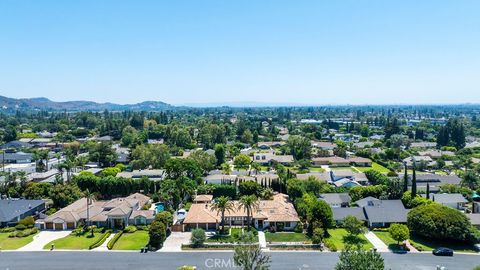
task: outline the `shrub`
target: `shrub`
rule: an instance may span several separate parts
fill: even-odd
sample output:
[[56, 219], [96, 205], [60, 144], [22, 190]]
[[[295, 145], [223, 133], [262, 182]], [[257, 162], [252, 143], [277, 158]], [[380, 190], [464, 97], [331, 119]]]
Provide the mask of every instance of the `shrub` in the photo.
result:
[[133, 233], [137, 231], [137, 227], [133, 226], [134, 225], [130, 225], [128, 226], [124, 229], [125, 234], [126, 233]]
[[27, 227], [26, 226], [22, 224], [19, 224], [15, 226], [15, 229], [21, 231], [27, 229]]
[[167, 211], [163, 211], [155, 216], [155, 221], [156, 221], [160, 222], [164, 224], [166, 228], [170, 227], [173, 222], [173, 217], [171, 213]]
[[57, 209], [55, 208], [50, 208], [44, 213], [48, 216], [53, 215], [56, 211], [57, 213]]
[[149, 229], [149, 227], [145, 225], [139, 225], [138, 227], [137, 225], [137, 230], [146, 231], [150, 230]]
[[193, 229], [192, 232], [190, 242], [191, 240], [191, 245], [194, 247], [198, 247], [203, 245], [206, 239], [205, 232], [203, 229]]
[[32, 216], [28, 216], [24, 218], [17, 222], [19, 223], [16, 224], [20, 225], [24, 225], [26, 227], [30, 228], [34, 226], [35, 222], [34, 218]]
[[113, 249], [113, 248], [115, 244], [122, 235], [123, 233], [123, 231], [119, 230], [121, 231], [118, 231], [112, 239], [107, 243], [107, 247], [109, 250]]
[[314, 244], [318, 244], [322, 243], [325, 232], [324, 231], [322, 228], [315, 228], [312, 235], [312, 243]]
[[294, 229], [294, 232], [301, 233], [303, 232], [304, 227], [302, 222], [298, 222]]
[[403, 224], [391, 224], [389, 228], [389, 233], [394, 240], [398, 242], [396, 243], [402, 242], [410, 238], [410, 232], [407, 226]]
[[94, 249], [102, 245], [111, 234], [112, 232], [112, 230], [107, 230], [100, 238], [89, 246], [89, 250]]
[[330, 251], [335, 252], [338, 250], [334, 242], [330, 239], [326, 239], [324, 242], [325, 247], [327, 247]]
[[467, 241], [471, 233], [470, 228], [470, 223], [466, 215], [459, 211], [433, 202], [432, 204], [422, 205], [411, 210], [408, 214], [407, 223], [410, 230], [419, 235], [428, 238], [443, 240], [450, 240]]
[[0, 230], [1, 233], [6, 233], [13, 232], [15, 231], [15, 227], [9, 227], [1, 229]]

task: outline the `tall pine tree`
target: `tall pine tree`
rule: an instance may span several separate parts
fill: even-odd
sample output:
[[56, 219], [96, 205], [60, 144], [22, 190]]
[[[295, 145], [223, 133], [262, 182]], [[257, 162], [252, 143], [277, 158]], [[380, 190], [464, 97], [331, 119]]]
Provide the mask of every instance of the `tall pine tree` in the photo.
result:
[[415, 162], [414, 160], [413, 165], [412, 180], [412, 184], [411, 197], [414, 198], [416, 197], [417, 193], [417, 188], [416, 175]]

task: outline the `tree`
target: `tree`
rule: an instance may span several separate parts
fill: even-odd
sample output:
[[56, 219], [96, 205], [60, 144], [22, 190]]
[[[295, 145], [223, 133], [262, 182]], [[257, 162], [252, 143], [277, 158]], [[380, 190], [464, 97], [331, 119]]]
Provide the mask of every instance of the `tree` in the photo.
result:
[[407, 222], [408, 228], [416, 234], [430, 239], [434, 239], [446, 241], [450, 240], [457, 241], [467, 241], [470, 234], [470, 222], [465, 214], [455, 209], [451, 208], [435, 203], [421, 205], [409, 211], [407, 218]]
[[333, 214], [331, 207], [323, 200], [318, 200], [313, 202], [307, 211], [307, 220], [309, 224], [308, 232], [311, 236], [315, 227], [322, 227], [326, 232], [326, 229], [330, 228], [334, 225]]
[[266, 270], [271, 269], [269, 265], [271, 261], [271, 257], [263, 253], [259, 245], [254, 243], [254, 235], [250, 232], [240, 235], [240, 245], [236, 245], [234, 249], [234, 261], [236, 265], [240, 267], [244, 270]]
[[187, 159], [173, 158], [166, 161], [164, 168], [169, 179], [177, 179], [183, 176], [195, 180], [201, 179], [202, 171], [198, 164], [192, 159]]
[[159, 249], [163, 244], [166, 238], [166, 228], [164, 223], [158, 221], [154, 221], [150, 226], [149, 231], [149, 244], [152, 248], [157, 249]]
[[251, 221], [251, 217], [253, 213], [253, 212], [258, 206], [258, 198], [254, 195], [245, 195], [240, 198], [239, 203], [240, 207], [245, 209], [247, 212], [247, 230], [250, 230]]
[[216, 164], [218, 166], [219, 166], [225, 162], [226, 150], [226, 148], [224, 144], [216, 144], [214, 150], [215, 150]]
[[249, 156], [244, 154], [240, 154], [234, 158], [234, 165], [239, 168], [243, 169], [247, 169], [249, 166], [251, 162], [251, 160]]
[[229, 197], [222, 196], [217, 198], [216, 198], [211, 206], [211, 209], [217, 212], [217, 214], [221, 214], [222, 233], [224, 233], [225, 225], [225, 212], [229, 212], [234, 210], [234, 204], [231, 202]]
[[112, 147], [111, 143], [105, 142], [100, 142], [102, 143], [95, 144], [90, 150], [89, 154], [90, 160], [94, 162], [98, 162], [102, 167], [108, 167], [112, 166], [117, 158], [117, 155], [115, 151]]
[[66, 206], [83, 197], [83, 194], [79, 188], [75, 185], [70, 185], [56, 184], [50, 192], [50, 197], [52, 200], [55, 207], [60, 208], [66, 207]]
[[193, 231], [192, 229], [190, 242], [193, 247], [199, 247], [203, 245], [206, 239], [205, 232], [203, 229], [199, 228], [200, 229], [194, 229]]
[[163, 168], [166, 163], [170, 158], [170, 154], [169, 151], [168, 146], [161, 144], [146, 144], [142, 145], [139, 145], [133, 150], [131, 155], [132, 159], [131, 163], [134, 169], [146, 169], [148, 168], [157, 169]]
[[6, 142], [8, 142], [16, 140], [17, 136], [17, 132], [16, 128], [12, 125], [8, 125], [5, 129], [3, 139]]
[[294, 201], [298, 198], [302, 197], [302, 196], [305, 191], [304, 187], [304, 183], [301, 180], [297, 179], [293, 178], [295, 179], [291, 179], [287, 180], [287, 193], [292, 201]]
[[309, 139], [308, 138], [296, 135], [293, 135], [288, 138], [287, 143], [286, 145], [290, 152], [296, 160], [309, 159], [310, 159], [311, 155], [311, 143]]
[[383, 185], [387, 185], [388, 181], [389, 183], [389, 178], [385, 175], [378, 171], [372, 169], [365, 171], [365, 174], [367, 178], [372, 185], [379, 185], [379, 184]]
[[355, 216], [349, 215], [343, 220], [343, 226], [350, 235], [356, 236], [365, 232], [365, 228], [362, 221], [361, 221], [357, 218]]
[[461, 183], [463, 187], [464, 186], [469, 188], [472, 190], [474, 190], [478, 188], [480, 184], [479, 185], [480, 181], [479, 178], [474, 171], [470, 170], [468, 170], [468, 171], [464, 173], [462, 178], [463, 178]]
[[261, 185], [254, 181], [244, 181], [246, 182], [241, 182], [238, 186], [238, 190], [240, 195], [252, 195], [259, 196], [260, 193], [262, 189]]
[[416, 177], [415, 160], [414, 162], [412, 176], [412, 183], [411, 194], [412, 198], [415, 198], [417, 194], [417, 186]]
[[409, 239], [410, 235], [410, 232], [407, 226], [403, 224], [391, 224], [389, 228], [389, 233], [392, 238], [396, 241], [397, 241], [397, 244], [406, 240]]
[[167, 228], [171, 226], [173, 222], [173, 216], [170, 212], [166, 211], [165, 211], [158, 213], [155, 217], [155, 221], [157, 221], [163, 223], [165, 226]]
[[341, 252], [339, 257], [339, 261], [335, 267], [335, 270], [383, 270], [385, 266], [384, 261], [380, 254], [375, 251], [364, 251], [359, 248], [355, 249], [347, 248]]
[[191, 153], [188, 159], [190, 159], [196, 162], [204, 175], [205, 175], [210, 171], [214, 169], [217, 161], [215, 156], [208, 153], [207, 152], [198, 150]]

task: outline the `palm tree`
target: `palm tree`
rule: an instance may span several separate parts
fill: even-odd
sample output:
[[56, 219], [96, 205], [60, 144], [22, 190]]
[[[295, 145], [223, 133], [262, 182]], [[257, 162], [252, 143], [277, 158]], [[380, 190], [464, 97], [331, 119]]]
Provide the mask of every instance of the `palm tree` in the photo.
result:
[[222, 232], [224, 232], [225, 220], [225, 211], [229, 212], [234, 210], [234, 204], [231, 202], [229, 197], [222, 196], [217, 198], [216, 198], [211, 207], [212, 210], [217, 211], [217, 214], [221, 213], [221, 218]]
[[250, 230], [251, 220], [251, 215], [253, 214], [253, 210], [257, 208], [258, 206], [258, 198], [254, 195], [245, 195], [241, 197], [239, 203], [241, 208], [244, 208], [247, 212], [247, 230]]

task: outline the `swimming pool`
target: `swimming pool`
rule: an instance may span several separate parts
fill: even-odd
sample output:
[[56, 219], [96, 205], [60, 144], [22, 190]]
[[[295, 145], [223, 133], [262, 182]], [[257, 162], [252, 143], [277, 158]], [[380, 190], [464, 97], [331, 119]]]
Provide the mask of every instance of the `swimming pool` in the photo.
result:
[[164, 204], [162, 203], [156, 203], [155, 206], [156, 213], [159, 213], [164, 211], [165, 209]]

